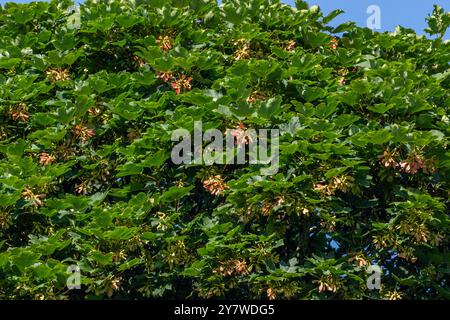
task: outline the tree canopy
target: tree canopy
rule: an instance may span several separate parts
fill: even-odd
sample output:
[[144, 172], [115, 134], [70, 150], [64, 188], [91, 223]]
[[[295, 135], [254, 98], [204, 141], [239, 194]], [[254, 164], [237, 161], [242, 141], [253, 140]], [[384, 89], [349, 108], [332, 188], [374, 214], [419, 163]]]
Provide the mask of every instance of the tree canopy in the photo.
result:
[[[448, 141], [450, 134], [450, 43], [442, 39], [450, 23], [450, 15], [437, 5], [427, 19], [429, 37], [417, 35], [414, 30], [398, 27], [395, 32], [377, 33], [349, 22], [333, 27], [329, 24], [342, 10], [327, 15], [299, 0], [295, 8], [273, 0], [227, 0], [220, 5], [210, 0], [88, 1], [76, 8], [70, 0], [22, 4], [7, 3], [0, 10], [0, 299], [136, 299], [159, 298], [311, 299], [445, 299], [450, 297], [449, 235], [450, 155]], [[173, 164], [171, 132], [181, 128], [193, 131], [195, 121], [202, 121], [204, 128], [278, 128], [280, 132], [280, 170], [274, 175], [261, 175], [261, 165]], [[368, 266], [381, 266], [381, 287], [372, 291], [367, 287]], [[81, 286], [70, 291], [66, 284], [73, 265], [80, 269]]]

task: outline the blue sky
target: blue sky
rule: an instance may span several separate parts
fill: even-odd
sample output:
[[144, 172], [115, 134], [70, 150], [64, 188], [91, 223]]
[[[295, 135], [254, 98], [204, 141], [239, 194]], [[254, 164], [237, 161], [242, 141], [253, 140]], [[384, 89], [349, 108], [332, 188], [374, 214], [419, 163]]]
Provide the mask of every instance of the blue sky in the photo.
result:
[[[378, 5], [381, 10], [381, 31], [394, 31], [397, 25], [413, 29], [419, 34], [424, 34], [423, 30], [427, 27], [426, 18], [433, 10], [433, 4], [441, 5], [446, 11], [450, 11], [450, 0], [306, 0], [310, 5], [315, 4], [319, 5], [324, 12], [328, 13], [335, 9], [342, 9], [346, 12], [334, 20], [333, 25], [342, 23], [349, 20], [354, 21], [360, 26], [366, 27], [367, 18], [370, 16], [365, 12], [370, 5]], [[285, 3], [294, 4], [294, 0], [287, 0]], [[449, 38], [449, 32], [446, 37]]]
[[[378, 5], [381, 10], [381, 31], [393, 31], [398, 24], [404, 27], [415, 29], [418, 34], [424, 34], [423, 30], [426, 26], [425, 18], [433, 9], [433, 4], [437, 4], [445, 8], [446, 11], [450, 11], [450, 0], [305, 0], [311, 5], [316, 4], [320, 6], [322, 10], [326, 13], [338, 8], [343, 9], [346, 13], [336, 18], [332, 25], [337, 25], [346, 21], [354, 21], [359, 25], [365, 27], [367, 19], [369, 15], [365, 12], [370, 5]], [[283, 2], [294, 5], [294, 0], [284, 0]], [[25, 3], [30, 1], [22, 0], [17, 0], [13, 2]], [[1, 5], [8, 1], [0, 0]], [[450, 32], [448, 32], [446, 38], [450, 38]]]

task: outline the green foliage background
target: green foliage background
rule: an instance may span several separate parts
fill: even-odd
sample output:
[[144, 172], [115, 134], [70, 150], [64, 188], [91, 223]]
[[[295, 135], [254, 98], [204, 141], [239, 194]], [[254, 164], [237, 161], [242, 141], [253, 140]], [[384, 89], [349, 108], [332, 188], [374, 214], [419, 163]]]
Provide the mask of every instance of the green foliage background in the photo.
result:
[[[209, 0], [87, 1], [81, 8], [79, 27], [70, 1], [54, 1], [50, 3], [8, 4], [0, 10], [0, 299], [212, 298], [303, 299], [441, 299], [450, 297], [449, 207], [450, 155], [448, 150], [450, 93], [450, 44], [441, 39], [450, 22], [449, 14], [437, 7], [428, 19], [431, 40], [400, 27], [395, 33], [375, 33], [346, 22], [335, 29], [327, 25], [340, 11], [326, 15], [298, 0], [297, 9], [270, 0], [224, 1], [221, 7]], [[282, 128], [279, 174], [261, 177], [258, 166], [235, 166], [173, 165], [170, 159], [172, 130], [180, 128], [192, 129], [195, 120], [202, 120], [205, 128], [233, 128], [240, 123], [252, 128]], [[178, 94], [157, 73], [171, 71], [175, 77], [192, 77], [191, 86]], [[367, 290], [368, 264], [383, 266], [382, 290]], [[68, 266], [76, 264], [82, 269], [81, 290], [67, 290]], [[204, 188], [203, 182], [219, 174], [229, 188], [215, 197]], [[158, 37], [167, 35], [172, 47], [163, 51]], [[341, 37], [332, 43], [333, 34]]]

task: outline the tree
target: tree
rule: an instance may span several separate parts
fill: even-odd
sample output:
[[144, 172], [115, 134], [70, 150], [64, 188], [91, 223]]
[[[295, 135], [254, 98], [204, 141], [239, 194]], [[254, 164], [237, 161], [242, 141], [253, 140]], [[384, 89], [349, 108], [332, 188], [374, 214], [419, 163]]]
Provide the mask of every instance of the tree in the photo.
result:
[[[380, 33], [357, 27], [351, 22], [332, 28], [328, 23], [342, 11], [338, 10], [326, 16], [317, 8], [297, 0], [297, 9], [273, 0], [226, 1], [220, 6], [211, 0], [87, 1], [76, 10], [70, 0], [6, 5], [0, 9], [0, 279], [0, 299], [174, 298], [299, 299], [445, 299], [449, 297], [449, 210], [450, 154], [448, 150], [449, 127], [449, 43], [442, 40], [448, 27], [447, 14], [438, 6], [428, 20], [430, 34], [439, 36], [432, 40], [411, 31], [400, 27], [395, 33]], [[251, 143], [239, 129], [279, 129], [279, 172], [263, 176], [260, 164], [174, 164], [170, 157], [176, 142], [170, 138], [175, 130], [193, 132], [195, 121], [201, 121], [204, 128], [231, 132], [238, 147]]]

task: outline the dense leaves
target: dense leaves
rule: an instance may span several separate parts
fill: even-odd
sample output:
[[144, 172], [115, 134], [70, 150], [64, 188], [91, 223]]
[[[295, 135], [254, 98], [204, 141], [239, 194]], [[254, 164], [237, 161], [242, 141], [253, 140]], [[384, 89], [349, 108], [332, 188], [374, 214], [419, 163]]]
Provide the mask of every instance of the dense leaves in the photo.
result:
[[[393, 33], [375, 33], [346, 22], [335, 29], [327, 24], [342, 11], [327, 15], [299, 0], [296, 9], [273, 0], [224, 1], [221, 6], [210, 0], [88, 1], [76, 9], [70, 1], [37, 2], [29, 4], [6, 4], [0, 11], [0, 298], [65, 299], [116, 298], [157, 298], [370, 299], [430, 299], [450, 297], [450, 252], [449, 231], [450, 153], [447, 146], [450, 135], [450, 45], [442, 39], [449, 25], [449, 14], [437, 6], [428, 18], [431, 40], [400, 27]], [[171, 131], [182, 128], [193, 130], [194, 122], [202, 120], [204, 128], [280, 128], [280, 171], [273, 176], [262, 176], [259, 165], [175, 165], [171, 160]], [[366, 285], [368, 265], [382, 266], [381, 290], [369, 290]], [[69, 291], [66, 284], [71, 264], [81, 267], [81, 289]]]

